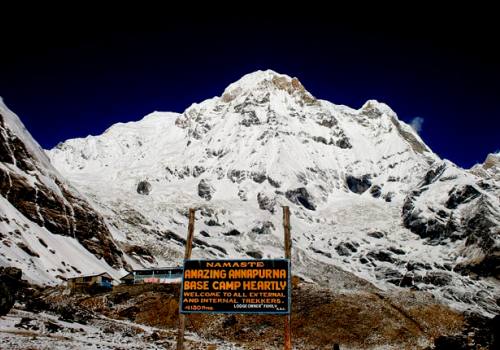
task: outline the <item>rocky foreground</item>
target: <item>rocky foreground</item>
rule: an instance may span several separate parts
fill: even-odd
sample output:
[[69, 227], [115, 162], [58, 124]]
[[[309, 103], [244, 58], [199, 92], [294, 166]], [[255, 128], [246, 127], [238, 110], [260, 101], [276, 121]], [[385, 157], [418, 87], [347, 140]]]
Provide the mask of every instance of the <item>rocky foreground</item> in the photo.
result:
[[[491, 319], [471, 314], [461, 314], [439, 303], [429, 294], [417, 291], [406, 291], [396, 294], [388, 294], [374, 287], [361, 291], [332, 291], [295, 278], [292, 302], [292, 332], [294, 349], [332, 349], [334, 344], [339, 344], [341, 349], [493, 349], [498, 345], [498, 317]], [[23, 284], [18, 293], [18, 301], [13, 309], [0, 319], [0, 348], [19, 349], [65, 349], [69, 348], [110, 349], [175, 349], [178, 315], [179, 284], [119, 286], [108, 293], [71, 295], [69, 290], [62, 286], [43, 288]], [[279, 316], [249, 315], [216, 315], [195, 314], [187, 316], [187, 349], [281, 349], [283, 342], [283, 318]]]

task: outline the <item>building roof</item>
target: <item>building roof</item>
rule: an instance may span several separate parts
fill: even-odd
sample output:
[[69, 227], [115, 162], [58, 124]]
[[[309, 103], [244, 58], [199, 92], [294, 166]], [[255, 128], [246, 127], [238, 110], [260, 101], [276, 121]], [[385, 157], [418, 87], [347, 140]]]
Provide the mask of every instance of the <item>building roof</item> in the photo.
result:
[[167, 270], [182, 269], [183, 269], [183, 266], [176, 266], [174, 267], [152, 267], [140, 269], [134, 269], [131, 271], [129, 272], [147, 271]]
[[126, 279], [127, 278], [131, 278], [133, 276], [132, 272], [128, 272], [127, 274], [120, 278], [120, 280]]
[[69, 279], [67, 280], [72, 280], [80, 278], [91, 277], [97, 277], [103, 275], [105, 275], [105, 277], [109, 277], [108, 278], [113, 280], [113, 277], [106, 272], [102, 272], [102, 273], [91, 274], [85, 275], [81, 275], [67, 278]]
[[150, 272], [161, 270], [182, 270], [183, 268], [183, 266], [178, 266], [174, 267], [156, 267], [140, 269], [135, 269], [131, 271], [130, 270], [127, 274], [120, 278], [120, 280], [125, 279], [130, 276], [132, 276], [134, 272], [145, 272], [152, 271]]

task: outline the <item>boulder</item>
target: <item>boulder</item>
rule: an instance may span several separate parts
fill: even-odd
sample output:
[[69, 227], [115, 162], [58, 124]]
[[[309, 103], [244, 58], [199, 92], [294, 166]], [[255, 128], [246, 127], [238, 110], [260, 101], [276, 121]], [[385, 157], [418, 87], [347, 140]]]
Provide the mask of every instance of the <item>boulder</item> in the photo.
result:
[[312, 211], [316, 210], [316, 206], [314, 202], [312, 197], [304, 187], [303, 187], [295, 189], [286, 191], [285, 195], [287, 199], [291, 201], [293, 203], [299, 205], [301, 205], [307, 209]]
[[378, 198], [380, 197], [382, 192], [380, 191], [382, 190], [381, 186], [377, 185], [375, 185], [370, 188], [370, 193], [374, 198]]
[[4, 316], [10, 311], [14, 304], [16, 300], [16, 295], [18, 291], [22, 286], [21, 278], [22, 276], [22, 272], [20, 269], [13, 267], [0, 267], [0, 316]]
[[357, 252], [357, 247], [355, 246], [359, 246], [359, 244], [350, 242], [340, 242], [335, 248], [336, 252], [341, 256], [350, 256], [353, 252]]
[[409, 271], [424, 270], [428, 270], [432, 269], [431, 265], [426, 263], [424, 263], [417, 261], [408, 261], [406, 265], [407, 270]]
[[140, 181], [137, 186], [137, 193], [143, 195], [149, 195], [149, 192], [150, 194], [152, 188], [151, 184], [147, 181]]
[[267, 180], [269, 184], [275, 188], [279, 188], [281, 185], [281, 183], [279, 181], [272, 178], [268, 176], [267, 175]]
[[452, 282], [452, 277], [449, 273], [438, 271], [430, 271], [424, 276], [423, 280], [425, 284], [431, 284], [435, 286], [443, 286], [447, 285]]
[[370, 176], [368, 175], [364, 175], [359, 178], [350, 175], [346, 177], [346, 183], [349, 190], [355, 193], [360, 194], [364, 193], [364, 192], [370, 188], [371, 184]]
[[269, 221], [265, 221], [252, 229], [252, 232], [258, 234], [270, 234], [273, 232], [270, 230], [275, 230], [274, 224], [273, 223]]
[[384, 233], [379, 231], [371, 231], [373, 232], [368, 232], [367, 235], [374, 238], [379, 239], [383, 238], [384, 237]]
[[407, 253], [404, 250], [397, 247], [392, 247], [394, 246], [390, 247], [387, 249], [397, 255], [403, 255]]
[[19, 323], [15, 324], [14, 327], [29, 330], [33, 330], [35, 331], [40, 329], [40, 328], [35, 319], [28, 317], [22, 317]]
[[198, 177], [199, 176], [207, 170], [202, 166], [197, 166], [199, 165], [193, 167], [192, 173], [194, 177]]
[[206, 231], [202, 230], [201, 232], [200, 230], [200, 235], [204, 236], [205, 237], [210, 237], [209, 233]]
[[385, 262], [394, 263], [395, 261], [395, 259], [393, 258], [391, 253], [386, 251], [381, 250], [379, 251], [372, 251], [367, 254], [367, 257], [378, 261]]
[[338, 255], [343, 256], [350, 256], [352, 254], [350, 250], [345, 247], [344, 245], [340, 244], [336, 246], [335, 249]]
[[409, 272], [404, 275], [399, 284], [400, 287], [406, 288], [413, 287], [414, 285], [414, 276], [412, 272]]
[[223, 324], [223, 328], [227, 328], [235, 326], [238, 322], [235, 315], [231, 315], [224, 319]]
[[274, 213], [275, 209], [276, 201], [274, 197], [271, 197], [261, 192], [259, 192], [257, 196], [257, 199], [259, 206], [260, 209], [269, 211], [270, 213]]
[[251, 176], [253, 181], [260, 184], [261, 183], [263, 183], [267, 178], [266, 174], [263, 172], [252, 172]]
[[228, 236], [237, 236], [241, 234], [241, 232], [235, 229], [233, 229], [227, 232], [224, 232], [223, 235]]
[[227, 175], [228, 179], [232, 181], [230, 182], [236, 183], [240, 183], [247, 178], [247, 175], [245, 171], [244, 170], [232, 169], [233, 170], [228, 170]]
[[262, 253], [258, 251], [248, 251], [245, 253], [255, 259], [262, 259], [263, 257]]
[[221, 226], [221, 224], [217, 221], [213, 219], [208, 219], [210, 220], [205, 221], [205, 224], [208, 226]]
[[316, 248], [312, 246], [309, 248], [314, 252], [318, 254], [320, 254], [328, 258], [332, 258], [332, 256], [330, 252], [327, 252]]
[[403, 278], [403, 275], [397, 270], [390, 267], [382, 266], [376, 266], [374, 272], [375, 270], [375, 275], [378, 280], [384, 280], [397, 286], [399, 286]]
[[468, 349], [467, 342], [467, 338], [462, 335], [458, 335], [454, 336], [440, 336], [434, 340], [434, 350], [464, 350]]
[[207, 201], [211, 200], [212, 196], [212, 195], [215, 191], [215, 190], [207, 180], [203, 179], [199, 182], [198, 187], [198, 195], [202, 198], [206, 199]]
[[347, 136], [343, 135], [342, 136], [342, 137], [337, 140], [335, 144], [340, 148], [345, 149], [353, 148]]

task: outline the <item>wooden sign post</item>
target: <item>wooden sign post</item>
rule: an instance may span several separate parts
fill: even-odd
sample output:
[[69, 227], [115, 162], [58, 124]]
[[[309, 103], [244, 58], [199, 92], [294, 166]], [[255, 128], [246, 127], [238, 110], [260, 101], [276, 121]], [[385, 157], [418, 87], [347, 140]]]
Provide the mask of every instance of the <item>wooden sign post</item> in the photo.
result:
[[[189, 224], [185, 250], [183, 280], [181, 288], [179, 315], [179, 324], [177, 340], [177, 350], [184, 350], [184, 337], [186, 318], [185, 313], [207, 312], [212, 313], [220, 312], [257, 313], [285, 314], [284, 327], [284, 350], [292, 350], [291, 333], [291, 255], [290, 212], [288, 206], [283, 206], [284, 243], [285, 259], [227, 260], [190, 260], [191, 255], [195, 220], [195, 209], [189, 209]], [[197, 288], [205, 290], [213, 290], [214, 298], [197, 299]], [[274, 293], [266, 293], [252, 292], [249, 296], [245, 294], [247, 290], [253, 291], [266, 290], [275, 292], [272, 299], [258, 299], [261, 295], [264, 297]], [[226, 289], [226, 287], [239, 292], [220, 292], [219, 289]], [[225, 282], [226, 275], [232, 276], [232, 280]], [[185, 292], [186, 300], [182, 299]], [[243, 311], [246, 306], [249, 310]], [[240, 293], [242, 288], [245, 293]]]
[[[285, 258], [290, 260], [290, 274], [291, 272], [291, 246], [290, 221], [290, 214], [288, 206], [283, 206], [283, 220], [284, 234], [284, 238]], [[284, 332], [285, 332], [284, 339], [284, 350], [292, 350], [291, 341], [291, 310], [289, 310], [289, 314], [285, 315], [285, 319]], [[289, 287], [292, 288], [292, 286]], [[290, 306], [291, 309], [291, 303]]]
[[[189, 210], [188, 236], [186, 241], [185, 254], [184, 259], [186, 260], [191, 257], [193, 236], [194, 232], [195, 216], [195, 209], [191, 208]], [[179, 313], [179, 323], [177, 341], [177, 350], [184, 350], [184, 336], [186, 316], [185, 314]]]

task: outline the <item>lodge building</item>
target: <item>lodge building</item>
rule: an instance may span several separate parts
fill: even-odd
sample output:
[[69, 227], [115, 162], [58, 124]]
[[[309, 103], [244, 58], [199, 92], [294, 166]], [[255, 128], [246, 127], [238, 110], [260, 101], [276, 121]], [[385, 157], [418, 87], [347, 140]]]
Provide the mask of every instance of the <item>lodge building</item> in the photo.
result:
[[86, 275], [69, 278], [67, 281], [68, 286], [73, 290], [81, 288], [92, 287], [92, 286], [110, 289], [112, 288], [113, 277], [106, 272], [98, 274]]
[[120, 279], [121, 283], [126, 284], [153, 283], [179, 283], [182, 277], [183, 271], [183, 267], [164, 267], [160, 268], [155, 268], [137, 269], [131, 271]]

